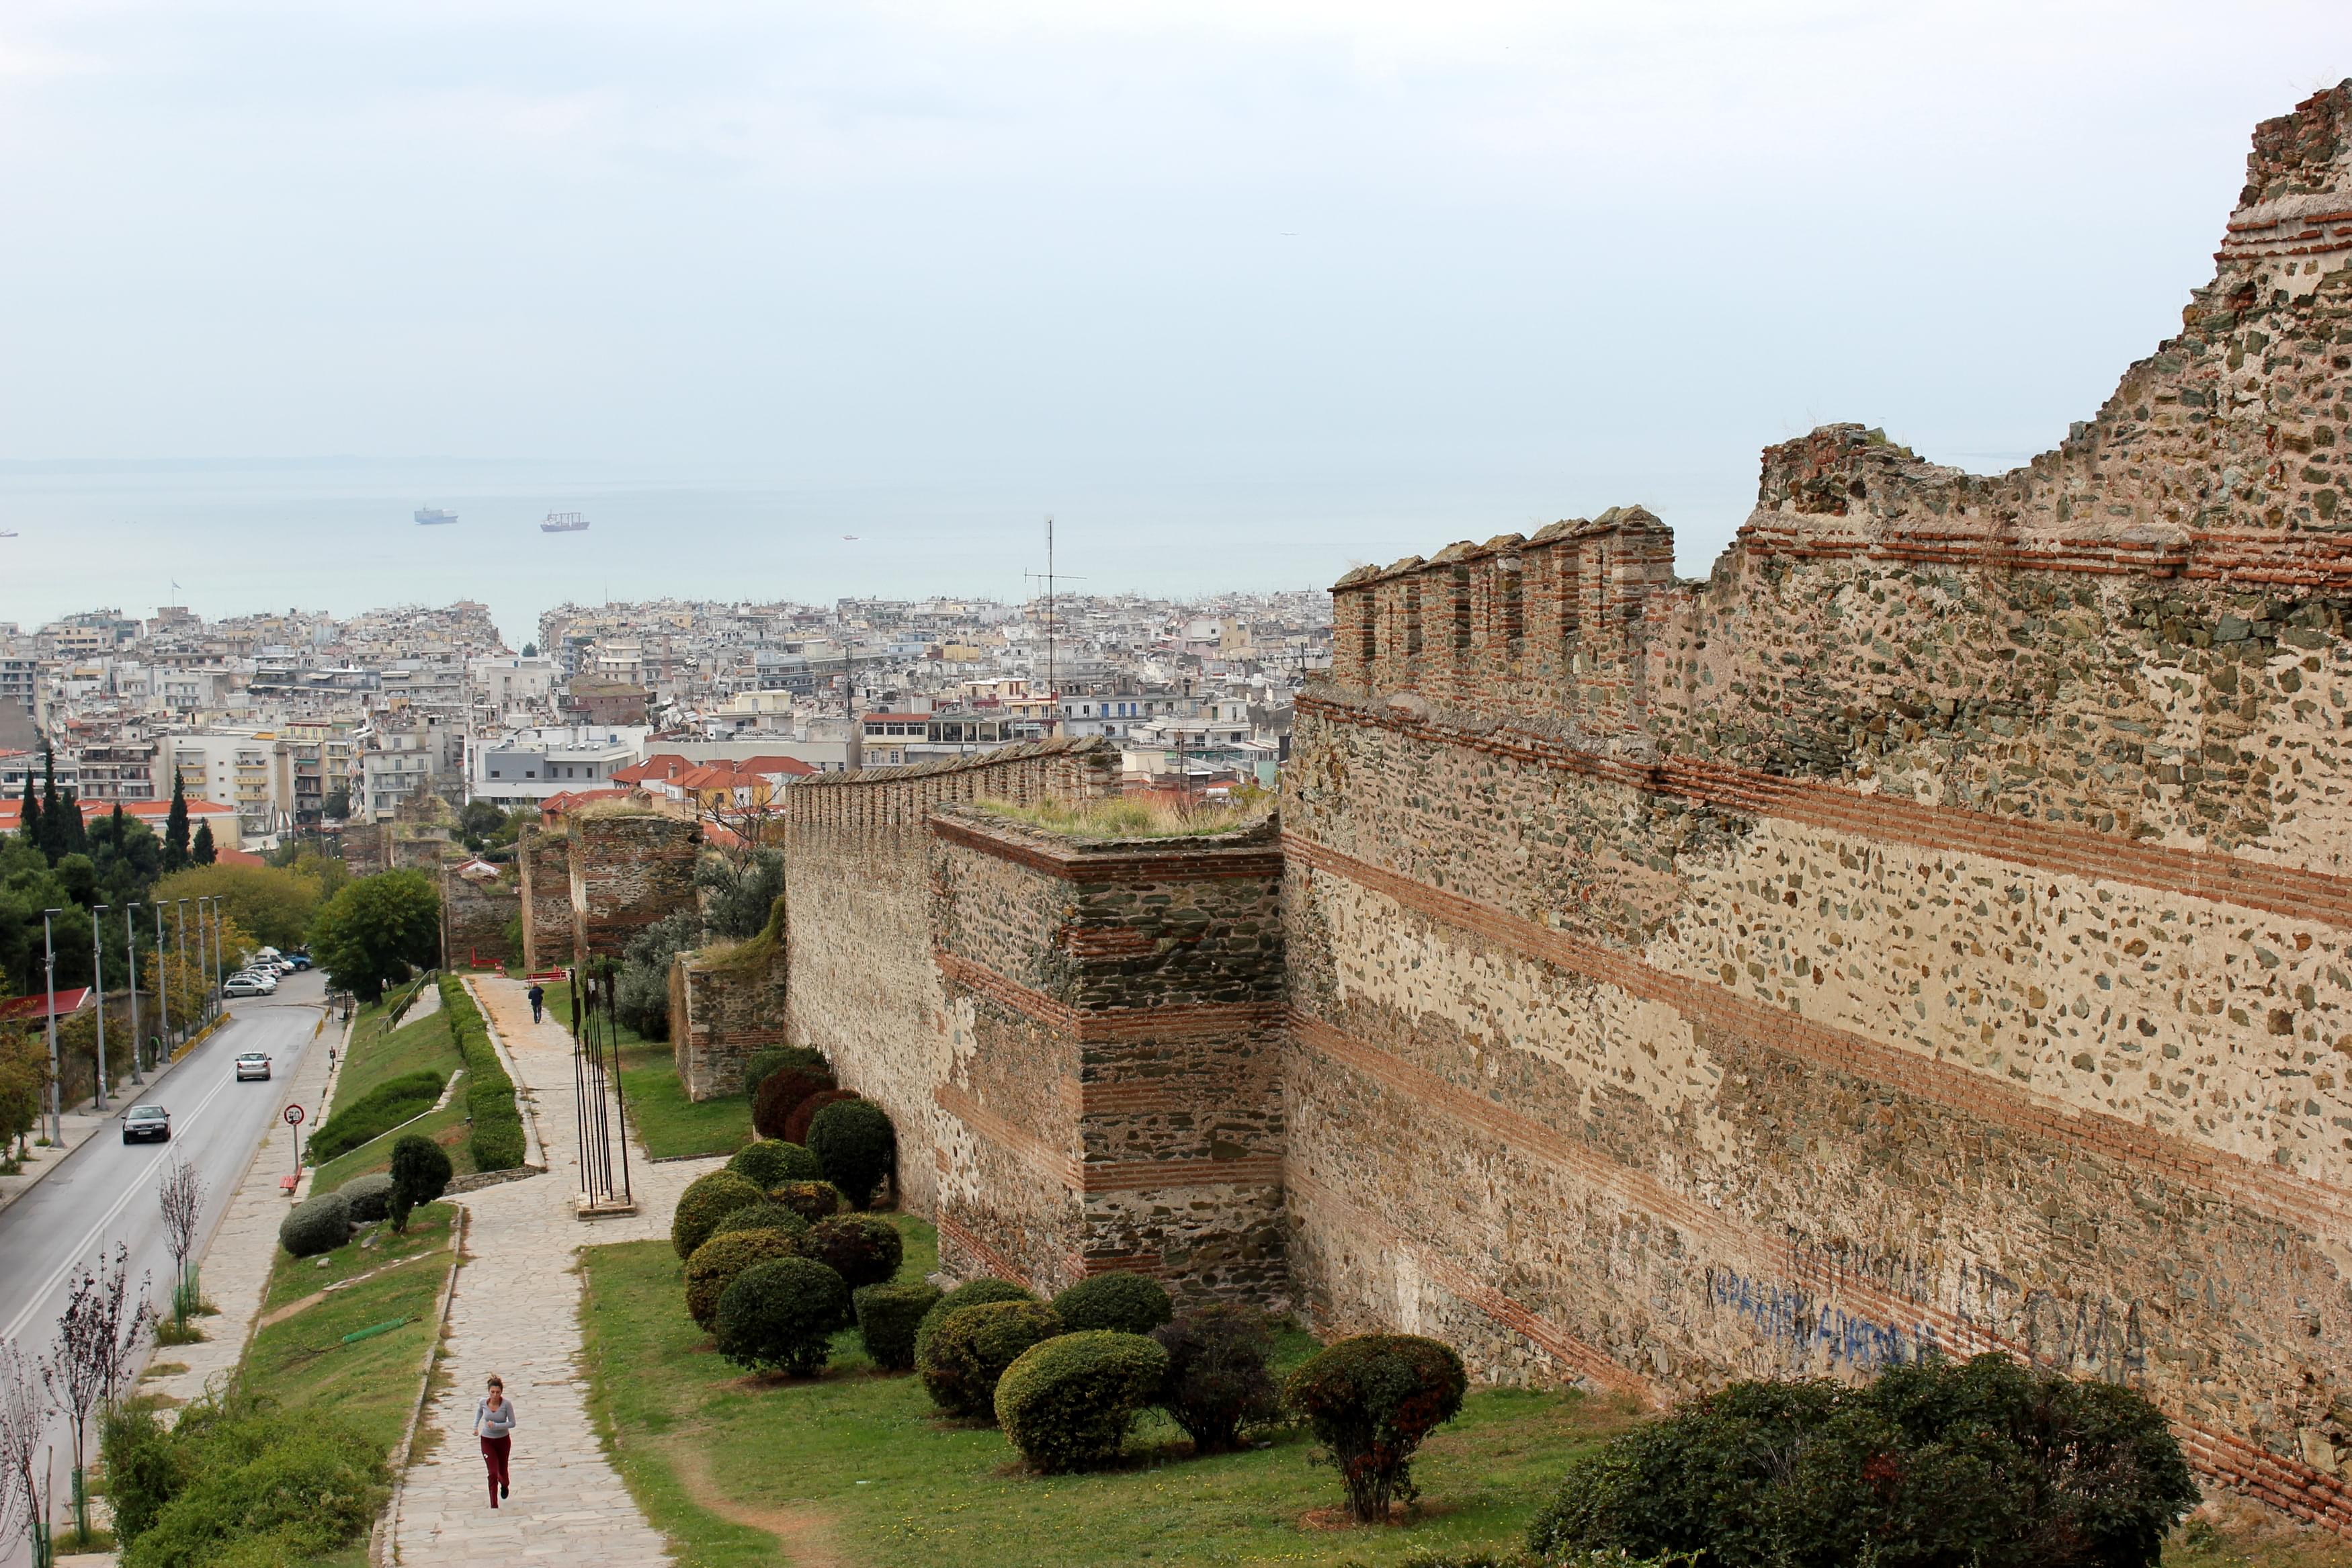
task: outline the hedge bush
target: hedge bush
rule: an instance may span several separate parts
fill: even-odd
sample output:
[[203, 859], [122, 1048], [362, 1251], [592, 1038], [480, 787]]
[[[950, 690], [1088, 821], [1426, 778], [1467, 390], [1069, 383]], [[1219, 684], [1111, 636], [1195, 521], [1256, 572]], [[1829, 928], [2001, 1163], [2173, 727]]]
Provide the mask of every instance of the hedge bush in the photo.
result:
[[840, 1212], [844, 1206], [842, 1196], [830, 1183], [820, 1181], [790, 1181], [771, 1189], [766, 1196], [772, 1201], [792, 1209], [813, 1225]]
[[868, 1207], [878, 1187], [895, 1176], [895, 1129], [887, 1113], [869, 1101], [851, 1097], [820, 1106], [810, 1120], [806, 1139], [808, 1150], [819, 1161], [824, 1178], [837, 1187], [856, 1208]]
[[351, 1202], [340, 1190], [315, 1195], [292, 1207], [281, 1221], [278, 1237], [282, 1247], [295, 1258], [309, 1258], [341, 1247], [351, 1238]]
[[719, 1221], [737, 1209], [762, 1202], [765, 1195], [745, 1177], [722, 1168], [698, 1177], [681, 1193], [673, 1218], [670, 1239], [680, 1260], [688, 1259], [711, 1236]]
[[1167, 1373], [1167, 1351], [1148, 1336], [1118, 1331], [1092, 1330], [1066, 1333], [1033, 1345], [1006, 1368], [994, 1391], [993, 1411], [1011, 1441], [1034, 1469], [1048, 1473], [1098, 1468], [1116, 1460], [1138, 1412], [1153, 1400]]
[[175, 1427], [166, 1432], [152, 1412], [118, 1408], [105, 1421], [100, 1440], [107, 1462], [108, 1493], [125, 1568], [219, 1568], [223, 1565], [296, 1563], [324, 1555], [362, 1537], [387, 1495], [390, 1477], [380, 1447], [331, 1414], [315, 1409], [286, 1413], [267, 1412], [250, 1398], [205, 1399], [184, 1408]]
[[726, 1290], [746, 1270], [760, 1263], [797, 1256], [798, 1239], [787, 1232], [772, 1229], [747, 1229], [715, 1235], [704, 1242], [687, 1260], [684, 1270], [687, 1309], [697, 1325], [708, 1331], [713, 1327], [720, 1300]]
[[1211, 1303], [1152, 1331], [1152, 1336], [1169, 1354], [1167, 1375], [1156, 1401], [1193, 1441], [1197, 1452], [1208, 1453], [1234, 1447], [1243, 1429], [1272, 1421], [1280, 1412], [1280, 1399], [1269, 1367], [1274, 1341], [1263, 1313], [1238, 1303]]
[[869, 1215], [852, 1214], [825, 1219], [810, 1228], [803, 1253], [835, 1268], [853, 1291], [865, 1286], [887, 1282], [897, 1275], [903, 1258], [903, 1241], [897, 1228], [886, 1221]]
[[1822, 1381], [1736, 1383], [1624, 1434], [1572, 1463], [1559, 1497], [1530, 1525], [1529, 1547], [1550, 1555], [1578, 1550], [1701, 1553], [1711, 1566], [1819, 1568], [1858, 1562], [1994, 1568], [2138, 1568], [2158, 1563], [2163, 1537], [2198, 1501], [2199, 1490], [2163, 1416], [2137, 1391], [2032, 1370], [1996, 1354], [1957, 1363], [1937, 1357], [1892, 1368], [1858, 1388]]
[[1052, 1304], [1070, 1332], [1107, 1330], [1145, 1335], [1173, 1319], [1172, 1302], [1166, 1291], [1154, 1281], [1130, 1271], [1112, 1270], [1082, 1281], [1053, 1297]]
[[446, 975], [439, 982], [442, 1007], [467, 1071], [466, 1101], [471, 1124], [470, 1145], [476, 1170], [488, 1172], [516, 1168], [525, 1162], [527, 1144], [511, 1080], [490, 1041], [479, 1010], [459, 978]]
[[867, 1354], [878, 1368], [895, 1371], [910, 1370], [915, 1364], [915, 1336], [919, 1324], [931, 1307], [941, 1299], [941, 1291], [926, 1281], [876, 1283], [853, 1291], [855, 1317]]
[[385, 1219], [388, 1216], [394, 1187], [394, 1179], [388, 1173], [370, 1173], [347, 1180], [337, 1189], [350, 1204], [350, 1217], [354, 1223], [365, 1223]]
[[829, 1087], [832, 1081], [831, 1071], [822, 1052], [808, 1048], [772, 1046], [756, 1050], [747, 1061], [743, 1081], [743, 1090], [746, 1097], [756, 1104], [760, 1090], [769, 1076], [781, 1070], [794, 1069], [824, 1076]]
[[782, 1369], [795, 1375], [813, 1375], [823, 1370], [828, 1358], [831, 1337], [848, 1305], [848, 1290], [835, 1271], [822, 1264], [798, 1257], [759, 1263], [740, 1274], [720, 1297], [716, 1321], [717, 1349], [729, 1360], [752, 1370]]
[[719, 1220], [710, 1232], [710, 1239], [735, 1232], [764, 1229], [780, 1231], [793, 1238], [797, 1245], [810, 1231], [809, 1222], [796, 1212], [782, 1205], [764, 1200], [731, 1211]]
[[923, 1350], [947, 1315], [963, 1307], [1003, 1301], [1038, 1301], [1041, 1298], [1023, 1286], [995, 1277], [983, 1277], [962, 1283], [946, 1291], [926, 1312], [918, 1324], [913, 1347], [918, 1365]]
[[386, 1211], [394, 1232], [404, 1232], [412, 1208], [439, 1197], [448, 1186], [453, 1167], [446, 1151], [436, 1141], [419, 1134], [407, 1134], [394, 1142], [389, 1173], [393, 1185]]
[[763, 1189], [775, 1187], [787, 1182], [822, 1179], [824, 1173], [814, 1156], [804, 1146], [772, 1139], [761, 1139], [747, 1145], [729, 1160], [727, 1168], [747, 1177]]
[[790, 1141], [805, 1145], [815, 1116], [827, 1106], [861, 1098], [853, 1091], [836, 1088], [828, 1088], [811, 1092], [793, 1109], [784, 1122], [785, 1136]]
[[1351, 1515], [1360, 1522], [1386, 1522], [1391, 1501], [1410, 1501], [1418, 1494], [1411, 1477], [1412, 1458], [1428, 1433], [1458, 1413], [1467, 1384], [1460, 1356], [1441, 1342], [1412, 1335], [1366, 1334], [1338, 1341], [1293, 1372], [1285, 1388], [1285, 1403], [1307, 1421], [1324, 1448], [1323, 1459], [1340, 1471]]
[[791, 1118], [803, 1102], [814, 1093], [835, 1089], [836, 1081], [829, 1067], [783, 1067], [771, 1073], [755, 1092], [753, 1103], [753, 1125], [761, 1138], [798, 1143], [801, 1139], [787, 1133]]
[[961, 1416], [993, 1419], [995, 1388], [1003, 1374], [1031, 1346], [1062, 1333], [1062, 1323], [1050, 1306], [1034, 1300], [992, 1301], [948, 1312], [918, 1353], [918, 1369], [931, 1397], [941, 1408]]
[[305, 1141], [305, 1156], [311, 1164], [321, 1164], [362, 1145], [432, 1108], [447, 1083], [443, 1074], [431, 1069], [419, 1069], [385, 1081], [348, 1104], [336, 1106], [331, 1115]]

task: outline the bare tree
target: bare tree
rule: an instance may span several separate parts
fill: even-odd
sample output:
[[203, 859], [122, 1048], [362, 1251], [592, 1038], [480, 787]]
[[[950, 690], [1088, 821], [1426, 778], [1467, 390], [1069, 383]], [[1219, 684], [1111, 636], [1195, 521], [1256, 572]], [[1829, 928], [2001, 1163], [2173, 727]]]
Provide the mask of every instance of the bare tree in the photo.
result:
[[167, 1243], [174, 1262], [172, 1309], [174, 1323], [183, 1328], [196, 1304], [196, 1291], [188, 1262], [194, 1249], [205, 1194], [202, 1177], [184, 1160], [175, 1158], [171, 1170], [160, 1182], [159, 1199]]
[[127, 1313], [128, 1247], [119, 1242], [110, 1267], [85, 1270], [73, 1285], [66, 1312], [58, 1319], [58, 1334], [51, 1357], [42, 1364], [43, 1380], [71, 1423], [73, 1497], [78, 1536], [86, 1542], [89, 1533], [84, 1458], [91, 1415], [114, 1399], [132, 1357], [152, 1323], [152, 1308], [147, 1297], [152, 1276], [142, 1276], [136, 1303]]
[[40, 1366], [12, 1342], [0, 1342], [0, 1541], [25, 1532], [34, 1568], [48, 1568], [50, 1555], [46, 1502], [36, 1469], [50, 1409]]

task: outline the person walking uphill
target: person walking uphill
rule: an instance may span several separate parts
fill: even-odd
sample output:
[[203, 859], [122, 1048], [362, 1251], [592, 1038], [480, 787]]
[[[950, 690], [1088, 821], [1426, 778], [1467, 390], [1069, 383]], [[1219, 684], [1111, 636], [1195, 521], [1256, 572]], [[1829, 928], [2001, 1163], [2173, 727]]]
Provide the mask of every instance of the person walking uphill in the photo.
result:
[[534, 1025], [541, 1022], [545, 993], [543, 987], [535, 981], [530, 988], [527, 993], [528, 999], [531, 1008]]
[[478, 1403], [474, 1429], [480, 1437], [487, 1468], [490, 1507], [495, 1510], [509, 1490], [511, 1435], [516, 1424], [515, 1408], [511, 1401], [504, 1397], [502, 1380], [494, 1375], [488, 1378], [487, 1396]]

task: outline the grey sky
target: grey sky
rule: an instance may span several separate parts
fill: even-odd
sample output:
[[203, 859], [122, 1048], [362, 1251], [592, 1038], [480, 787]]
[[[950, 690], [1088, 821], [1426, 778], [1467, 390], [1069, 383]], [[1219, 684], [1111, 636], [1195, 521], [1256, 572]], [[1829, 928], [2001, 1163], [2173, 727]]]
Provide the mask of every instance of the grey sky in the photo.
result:
[[2168, 330], [2215, 246], [2253, 123], [2352, 71], [2352, 5], [2330, 4], [1559, 4], [1233, 0], [919, 5], [13, 2], [0, 11], [1, 460], [359, 454], [754, 469], [800, 486], [929, 486], [1055, 502], [1074, 491], [1131, 498], [1157, 519], [1202, 486], [1302, 486], [1329, 516], [1387, 487], [1418, 497], [1409, 549], [1628, 499], [1678, 502], [1685, 570], [1702, 570], [1745, 507], [1759, 445], [1834, 418], [1865, 419], [1932, 456], [1990, 469], [2052, 444]]

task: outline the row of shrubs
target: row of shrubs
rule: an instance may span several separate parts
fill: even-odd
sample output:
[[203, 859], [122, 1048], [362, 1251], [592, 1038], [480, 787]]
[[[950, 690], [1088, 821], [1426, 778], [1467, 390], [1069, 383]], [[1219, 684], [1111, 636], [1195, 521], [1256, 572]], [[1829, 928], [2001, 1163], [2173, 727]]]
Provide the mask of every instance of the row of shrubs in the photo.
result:
[[490, 1040], [481, 1014], [459, 977], [446, 975], [439, 981], [441, 1002], [467, 1073], [466, 1099], [470, 1124], [471, 1152], [476, 1171], [487, 1172], [511, 1169], [524, 1164], [527, 1147], [513, 1083]]
[[404, 1231], [411, 1210], [441, 1197], [452, 1176], [452, 1162], [438, 1144], [420, 1134], [409, 1134], [394, 1142], [389, 1171], [355, 1176], [332, 1191], [316, 1194], [289, 1210], [279, 1228], [280, 1246], [296, 1259], [315, 1256], [344, 1245], [357, 1225], [389, 1220], [394, 1232]]
[[248, 1394], [215, 1394], [184, 1407], [167, 1429], [152, 1408], [129, 1400], [108, 1406], [100, 1433], [110, 1505], [123, 1568], [198, 1568], [198, 1564], [257, 1568], [308, 1562], [362, 1538], [389, 1495], [390, 1475], [383, 1448], [331, 1412], [314, 1409], [288, 1414]]
[[308, 1139], [308, 1156], [315, 1164], [331, 1160], [432, 1109], [447, 1083], [443, 1074], [428, 1067], [404, 1073], [382, 1083], [348, 1103], [337, 1105], [329, 1118]]

